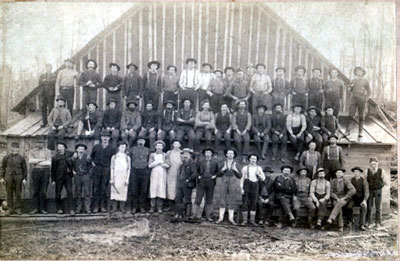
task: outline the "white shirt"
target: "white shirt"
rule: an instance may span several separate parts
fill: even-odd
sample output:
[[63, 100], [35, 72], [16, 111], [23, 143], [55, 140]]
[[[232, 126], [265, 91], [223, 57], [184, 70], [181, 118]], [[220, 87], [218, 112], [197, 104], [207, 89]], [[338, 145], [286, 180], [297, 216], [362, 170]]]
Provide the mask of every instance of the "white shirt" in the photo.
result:
[[199, 83], [199, 79], [200, 73], [199, 74], [198, 70], [194, 69], [192, 70], [186, 69], [182, 71], [180, 77], [179, 86], [184, 89], [193, 89], [197, 87]]
[[199, 88], [205, 91], [207, 91], [209, 85], [212, 79], [215, 79], [215, 75], [211, 73], [201, 73], [199, 79]]
[[252, 182], [258, 182], [259, 178], [262, 182], [263, 181], [265, 180], [265, 176], [263, 171], [261, 167], [257, 165], [253, 166], [251, 165], [247, 165], [242, 168], [242, 174], [241, 183], [241, 188], [243, 188], [244, 182], [246, 178]]

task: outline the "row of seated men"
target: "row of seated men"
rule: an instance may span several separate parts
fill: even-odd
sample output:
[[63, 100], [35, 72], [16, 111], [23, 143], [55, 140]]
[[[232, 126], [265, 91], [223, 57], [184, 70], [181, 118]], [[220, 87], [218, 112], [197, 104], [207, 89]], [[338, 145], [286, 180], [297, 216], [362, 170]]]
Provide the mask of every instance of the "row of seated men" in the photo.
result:
[[[187, 66], [178, 76], [176, 66], [170, 65], [166, 68], [167, 72], [164, 77], [159, 71], [161, 64], [157, 61], [148, 62], [148, 70], [142, 77], [137, 73], [138, 67], [133, 62], [127, 65], [127, 73], [123, 78], [117, 74], [121, 68], [117, 63], [109, 63], [111, 72], [103, 80], [97, 70], [97, 62], [90, 58], [86, 63], [86, 70], [80, 74], [74, 70], [74, 62], [70, 59], [65, 60], [65, 69], [59, 71], [57, 76], [51, 72], [51, 65], [47, 65], [46, 72], [40, 78], [39, 83], [41, 87], [43, 127], [47, 125], [47, 117], [54, 105], [56, 89], [66, 100], [67, 106], [71, 113], [74, 106], [75, 89], [79, 86], [83, 87], [83, 104], [98, 100], [98, 88], [104, 88], [107, 93], [107, 101], [115, 99], [117, 109], [124, 110], [123, 105], [126, 101], [139, 100], [145, 105], [151, 100], [153, 104], [153, 109], [158, 112], [162, 111], [159, 105], [164, 101], [171, 100], [176, 104], [178, 109], [182, 106], [181, 102], [187, 99], [191, 100], [193, 108], [197, 111], [201, 109], [201, 101], [210, 100], [210, 110], [215, 113], [219, 112], [222, 103], [226, 103], [233, 113], [236, 109], [239, 101], [247, 101], [249, 112], [256, 114], [259, 105], [264, 105], [267, 110], [271, 110], [274, 104], [284, 104], [291, 96], [291, 104], [298, 104], [305, 108], [314, 106], [321, 111], [323, 107], [332, 107], [337, 118], [340, 110], [343, 106], [343, 95], [346, 90], [344, 83], [338, 78], [339, 71], [333, 68], [329, 70], [330, 79], [325, 82], [321, 79], [321, 69], [313, 67], [311, 79], [305, 79], [306, 68], [302, 66], [295, 67], [295, 76], [290, 81], [285, 78], [286, 67], [276, 67], [276, 78], [272, 80], [266, 73], [266, 66], [260, 63], [255, 66], [249, 65], [245, 71], [231, 67], [226, 67], [223, 71], [219, 69], [213, 70], [212, 64], [206, 63], [202, 64], [202, 71], [196, 70], [197, 60], [189, 57], [186, 61]], [[366, 71], [360, 67], [354, 67], [355, 78], [348, 84], [351, 95], [350, 116], [354, 116], [358, 109], [359, 118], [359, 134], [362, 135], [365, 105], [371, 94], [369, 83], [364, 77]], [[349, 135], [349, 125], [345, 133]]]
[[[145, 198], [150, 197], [150, 213], [162, 213], [165, 206], [172, 207], [174, 214], [173, 222], [185, 221], [202, 222], [201, 203], [204, 197], [206, 221], [214, 222], [213, 213], [214, 207], [219, 206], [217, 224], [222, 223], [227, 208], [230, 223], [235, 225], [234, 212], [237, 207], [237, 198], [241, 201], [242, 220], [240, 224], [245, 226], [249, 221], [252, 226], [262, 225], [269, 226], [274, 208], [279, 207], [282, 211], [276, 227], [280, 227], [288, 219], [291, 226], [296, 226], [301, 205], [308, 209], [308, 221], [311, 228], [330, 226], [337, 219], [339, 231], [343, 231], [343, 213], [349, 224], [353, 223], [353, 207], [360, 207], [360, 229], [365, 230], [372, 222], [372, 215], [374, 204], [376, 212], [375, 226], [381, 226], [382, 188], [387, 184], [385, 172], [379, 165], [377, 158], [369, 158], [370, 167], [363, 176], [364, 170], [357, 166], [353, 167], [354, 176], [351, 180], [343, 177], [345, 170], [341, 168], [335, 170], [335, 175], [327, 180], [324, 168], [318, 168], [315, 175], [311, 176], [308, 168], [299, 167], [294, 175], [292, 165], [282, 165], [277, 176], [269, 167], [260, 165], [258, 154], [248, 154], [248, 163], [242, 164], [235, 160], [237, 154], [235, 150], [230, 148], [224, 150], [224, 159], [220, 162], [212, 156], [216, 152], [211, 148], [204, 148], [201, 157], [193, 158], [193, 150], [189, 148], [181, 148], [181, 141], [175, 140], [170, 151], [164, 152], [165, 144], [162, 140], [155, 141], [153, 153], [145, 145], [145, 139], [139, 138], [135, 147], [129, 149], [127, 143], [122, 141], [115, 146], [110, 143], [110, 134], [104, 130], [101, 134], [101, 143], [95, 145], [89, 154], [86, 144], [77, 144], [74, 151], [70, 151], [64, 142], [58, 141], [56, 153], [53, 157], [42, 141], [38, 141], [35, 148], [30, 152], [28, 159], [32, 172], [34, 209], [31, 213], [46, 213], [46, 193], [49, 180], [55, 185], [57, 209], [59, 214], [64, 214], [60, 191], [65, 187], [70, 214], [84, 210], [88, 213], [94, 212], [123, 211], [134, 215], [137, 211], [146, 212]], [[14, 141], [11, 153], [5, 156], [1, 165], [0, 182], [6, 182], [7, 192], [7, 199], [10, 209], [9, 213], [21, 214], [21, 184], [27, 184], [27, 168], [25, 158], [18, 153], [19, 144]], [[76, 205], [73, 196], [72, 183], [75, 184]], [[196, 187], [196, 196], [192, 205], [192, 192]], [[327, 207], [330, 201], [334, 208], [329, 212]], [[93, 190], [93, 201], [90, 194], [91, 186]], [[14, 193], [17, 199], [14, 204]]]

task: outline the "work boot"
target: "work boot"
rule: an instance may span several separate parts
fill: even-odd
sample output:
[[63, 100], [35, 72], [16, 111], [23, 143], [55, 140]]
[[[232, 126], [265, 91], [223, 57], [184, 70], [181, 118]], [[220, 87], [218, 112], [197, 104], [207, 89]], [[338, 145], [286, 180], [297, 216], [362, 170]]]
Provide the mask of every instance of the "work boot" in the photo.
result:
[[136, 208], [132, 208], [131, 211], [132, 216], [133, 215], [136, 214], [137, 211]]
[[257, 211], [250, 211], [250, 223], [251, 225], [256, 227], [258, 226], [255, 220], [256, 212]]
[[63, 214], [64, 213], [63, 210], [60, 209], [56, 212], [59, 214]]
[[191, 204], [187, 204], [186, 207], [186, 216], [185, 218], [186, 220], [193, 219], [193, 216], [191, 215], [192, 211], [192, 206]]
[[70, 210], [70, 215], [75, 215], [75, 211], [74, 210]]
[[[118, 203], [117, 201], [113, 200], [111, 204], [111, 211], [109, 212], [113, 213], [117, 211]], [[103, 209], [102, 210], [103, 212]]]
[[212, 222], [213, 222], [212, 216], [210, 215], [212, 215], [211, 210], [212, 212], [211, 206], [206, 205], [205, 207], [206, 217], [207, 221]]
[[248, 221], [248, 213], [249, 212], [246, 211], [242, 212], [242, 215], [243, 219], [240, 225], [243, 226], [247, 225]]
[[318, 229], [321, 229], [322, 225], [322, 220], [320, 219], [317, 220], [317, 225], [316, 225]]
[[308, 219], [309, 224], [311, 229], [314, 229], [315, 227], [313, 223], [313, 217], [309, 216]]
[[121, 212], [125, 212], [125, 207], [126, 203], [122, 201], [120, 203], [120, 210]]
[[234, 220], [234, 209], [229, 209], [228, 211], [229, 217], [229, 221], [232, 225], [236, 226], [237, 225], [235, 221]]
[[264, 160], [266, 159], [266, 156], [264, 152], [262, 153], [261, 154], [261, 159]]
[[221, 224], [219, 223], [223, 222], [225, 212], [225, 208], [220, 208], [219, 211], [219, 218], [216, 222], [216, 224]]
[[49, 213], [45, 210], [41, 210], [40, 213], [43, 214], [47, 214]]
[[33, 214], [31, 215], [36, 214], [38, 213], [38, 209], [35, 209], [31, 211], [30, 214]]

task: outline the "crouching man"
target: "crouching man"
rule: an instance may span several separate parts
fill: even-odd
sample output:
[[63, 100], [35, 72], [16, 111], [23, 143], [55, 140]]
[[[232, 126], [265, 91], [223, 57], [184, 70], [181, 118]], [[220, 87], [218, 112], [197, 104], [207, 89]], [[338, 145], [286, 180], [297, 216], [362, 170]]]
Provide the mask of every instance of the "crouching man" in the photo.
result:
[[331, 180], [331, 199], [333, 203], [334, 207], [327, 221], [328, 226], [330, 226], [334, 220], [338, 217], [338, 223], [339, 231], [342, 232], [343, 230], [343, 221], [342, 208], [346, 206], [351, 198], [356, 194], [356, 190], [351, 182], [343, 177], [344, 169], [337, 169], [336, 172], [336, 178]]
[[296, 184], [296, 193], [294, 197], [293, 198], [293, 207], [296, 218], [297, 220], [298, 218], [298, 214], [301, 206], [303, 205], [307, 207], [308, 211], [308, 220], [309, 224], [312, 229], [314, 228], [313, 219], [314, 215], [315, 217], [316, 208], [310, 196], [310, 191], [311, 179], [307, 177], [308, 172], [308, 168], [302, 168], [297, 171], [298, 177], [297, 175], [294, 179]]

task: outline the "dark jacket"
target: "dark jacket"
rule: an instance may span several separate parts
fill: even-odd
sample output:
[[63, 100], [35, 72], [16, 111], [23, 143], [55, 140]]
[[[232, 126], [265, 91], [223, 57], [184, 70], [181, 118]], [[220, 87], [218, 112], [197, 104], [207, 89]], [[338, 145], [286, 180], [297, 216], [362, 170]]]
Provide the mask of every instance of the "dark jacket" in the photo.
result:
[[114, 127], [116, 129], [120, 129], [121, 118], [122, 114], [120, 110], [116, 109], [109, 109], [104, 112], [103, 121], [103, 127], [105, 128], [110, 127], [110, 128]]
[[19, 154], [8, 154], [3, 158], [1, 167], [0, 172], [0, 176], [3, 178], [7, 176], [20, 175], [22, 175], [23, 179], [26, 179], [27, 175], [27, 166], [25, 158]]
[[54, 181], [59, 180], [65, 178], [72, 178], [73, 175], [72, 170], [72, 161], [71, 156], [72, 158], [73, 153], [69, 151], [65, 151], [65, 152], [62, 156], [58, 153], [52, 157], [51, 168], [51, 180]]
[[111, 160], [112, 156], [116, 153], [116, 149], [110, 144], [105, 148], [102, 147], [104, 146], [100, 143], [95, 145], [94, 144], [91, 155], [92, 162], [103, 167], [110, 167]]
[[136, 98], [137, 95], [141, 96], [143, 92], [142, 79], [136, 72], [132, 74], [128, 73], [124, 78], [123, 83], [123, 95], [129, 97], [130, 99], [135, 98]]
[[89, 130], [88, 124], [88, 120], [90, 122], [91, 131], [92, 130], [93, 130], [101, 128], [103, 124], [103, 114], [98, 110], [97, 110], [92, 113], [89, 113], [89, 120], [85, 119], [87, 118], [87, 113], [83, 113], [81, 117], [81, 120], [86, 130]]
[[275, 133], [275, 131], [279, 132], [281, 134], [285, 135], [287, 134], [286, 121], [286, 115], [282, 114], [280, 114], [280, 118], [278, 120], [278, 117], [276, 113], [274, 113], [270, 116], [271, 122], [271, 134]]
[[335, 178], [331, 180], [331, 198], [336, 200], [341, 199], [343, 198], [348, 200], [349, 199], [354, 195], [356, 194], [356, 192], [355, 188], [351, 182], [350, 180], [343, 178], [343, 181], [344, 185], [342, 189], [339, 185], [339, 182], [337, 178]]
[[55, 85], [57, 77], [54, 73], [48, 73], [50, 74], [45, 73], [39, 76], [39, 87], [42, 88], [42, 95], [44, 94], [49, 97], [55, 96]]
[[198, 163], [198, 177], [212, 177], [210, 176], [217, 175], [219, 171], [219, 168], [218, 163], [216, 160], [212, 159], [210, 161], [210, 175], [206, 176], [205, 176], [206, 166], [206, 160], [204, 159]]
[[188, 187], [190, 188], [194, 188], [196, 183], [196, 179], [198, 176], [197, 167], [198, 169], [196, 161], [190, 160], [187, 163], [183, 162], [179, 170], [178, 176], [178, 180], [181, 182], [186, 182]]
[[89, 174], [89, 172], [92, 166], [91, 162], [88, 158], [88, 156], [85, 152], [80, 160], [78, 156], [76, 159], [72, 159], [72, 167], [74, 172], [78, 175], [84, 175]]
[[264, 199], [269, 199], [269, 202], [273, 202], [274, 200], [275, 195], [274, 186], [274, 178], [271, 177], [266, 175], [266, 177], [264, 181], [259, 181], [259, 198]]
[[276, 178], [274, 184], [275, 197], [278, 198], [286, 196], [287, 197], [291, 197], [295, 194], [296, 190], [296, 185], [294, 179], [291, 177], [284, 178], [283, 174], [277, 177]]

